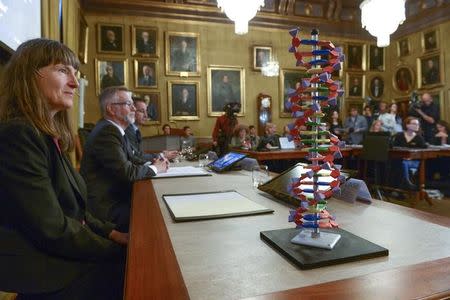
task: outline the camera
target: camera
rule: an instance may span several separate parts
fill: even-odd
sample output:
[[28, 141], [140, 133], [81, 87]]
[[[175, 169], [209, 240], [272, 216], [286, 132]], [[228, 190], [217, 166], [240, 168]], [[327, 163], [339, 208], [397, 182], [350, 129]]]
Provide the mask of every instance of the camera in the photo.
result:
[[415, 109], [420, 108], [421, 108], [421, 103], [419, 95], [417, 92], [418, 91], [413, 91], [410, 98], [409, 102], [409, 106]]
[[233, 113], [239, 113], [239, 112], [241, 108], [241, 104], [237, 102], [233, 102], [231, 103], [227, 103], [224, 108], [225, 113], [226, 112]]

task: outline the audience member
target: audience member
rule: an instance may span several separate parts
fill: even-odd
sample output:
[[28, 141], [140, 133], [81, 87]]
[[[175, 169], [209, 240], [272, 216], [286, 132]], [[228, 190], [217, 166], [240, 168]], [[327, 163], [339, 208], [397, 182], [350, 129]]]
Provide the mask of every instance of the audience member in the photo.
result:
[[[450, 182], [448, 181], [450, 174], [450, 157], [441, 157], [434, 160], [427, 162], [427, 172], [429, 175], [433, 175], [434, 179], [439, 179], [445, 182]], [[444, 121], [438, 121], [436, 124], [436, 128], [437, 132], [434, 137], [433, 143], [431, 144], [441, 146], [450, 144], [450, 140], [449, 136], [450, 128], [448, 123]]]
[[384, 101], [380, 101], [377, 108], [376, 109], [373, 113], [373, 116], [372, 121], [378, 119], [380, 115], [385, 114], [383, 113], [388, 113], [387, 107], [387, 103]]
[[141, 179], [150, 178], [160, 172], [165, 172], [168, 167], [168, 161], [164, 159], [158, 159], [152, 164], [138, 159], [133, 155], [125, 130], [130, 124], [134, 123], [136, 110], [133, 104], [130, 93], [125, 87], [111, 87], [104, 90], [100, 95], [100, 108], [103, 118], [96, 125], [86, 141], [80, 171], [88, 186], [88, 208], [96, 217], [115, 223], [121, 230], [128, 231], [130, 213], [131, 193], [133, 182]]
[[329, 131], [333, 134], [339, 137], [340, 140], [343, 132], [343, 129], [341, 120], [340, 120], [338, 111], [334, 110], [331, 113], [331, 120], [329, 124]]
[[276, 132], [276, 124], [272, 123], [266, 123], [265, 130], [265, 135], [260, 138], [260, 140], [259, 144], [257, 148], [259, 150], [269, 150], [273, 147], [279, 147], [279, 137], [280, 137]]
[[172, 151], [166, 150], [161, 154], [148, 153], [144, 153], [142, 146], [142, 135], [139, 126], [144, 125], [148, 118], [147, 113], [147, 105], [145, 101], [141, 98], [137, 97], [133, 97], [134, 105], [136, 109], [135, 116], [135, 122], [131, 124], [126, 128], [125, 133], [130, 145], [133, 154], [137, 159], [141, 159], [144, 163], [148, 161], [152, 162], [157, 159], [164, 157], [170, 160], [171, 159], [175, 158], [179, 151], [173, 150]]
[[[422, 136], [418, 134], [420, 127], [419, 120], [415, 117], [407, 117], [404, 122], [404, 131], [396, 134], [393, 141], [393, 146], [396, 147], [421, 148], [427, 148], [425, 141]], [[402, 160], [403, 172], [403, 186], [409, 189], [416, 190], [417, 186], [413, 184], [410, 178], [410, 171], [417, 172], [419, 167], [420, 161], [416, 160]]]
[[382, 132], [386, 130], [383, 130], [382, 125], [383, 124], [381, 120], [375, 120], [372, 124], [369, 130], [369, 132]]
[[410, 116], [418, 117], [420, 121], [424, 136], [426, 142], [431, 143], [434, 137], [435, 131], [435, 124], [439, 119], [439, 109], [437, 105], [433, 103], [433, 99], [429, 93], [424, 93], [421, 98], [421, 102], [419, 107], [412, 105], [410, 106], [409, 113]]
[[255, 151], [259, 143], [260, 138], [259, 137], [257, 134], [257, 131], [255, 126], [251, 125], [249, 127], [249, 137], [251, 144], [251, 149]]
[[192, 130], [189, 126], [185, 126], [183, 127], [184, 135], [180, 138], [182, 146], [183, 147], [189, 147], [193, 150], [191, 151], [195, 151], [196, 147], [196, 140], [194, 136], [193, 135]]
[[370, 128], [371, 124], [372, 126], [373, 118], [372, 108], [368, 105], [364, 107], [363, 112], [363, 116], [366, 118], [367, 124]]
[[162, 127], [163, 135], [170, 135], [171, 133], [171, 128], [169, 124], [164, 124]]
[[230, 143], [230, 147], [237, 148], [250, 149], [252, 145], [248, 135], [249, 134], [249, 130], [247, 126], [245, 125], [237, 125], [234, 131], [234, 134], [232, 138]]
[[395, 115], [390, 113], [390, 110], [386, 110], [386, 111], [378, 116], [378, 120], [380, 120], [381, 121], [382, 131], [390, 132], [393, 134], [397, 133], [396, 132], [396, 122]]
[[437, 131], [432, 142], [433, 145], [448, 145], [450, 144], [450, 140], [449, 136], [450, 128], [448, 123], [446, 122], [441, 120], [436, 123], [436, 131]]
[[85, 210], [87, 196], [85, 182], [73, 168], [67, 157], [74, 147], [69, 113], [78, 84], [76, 73], [79, 65], [78, 57], [67, 47], [59, 42], [45, 39], [32, 39], [19, 46], [3, 70], [5, 75], [0, 81], [0, 176], [2, 183], [0, 187], [0, 290], [19, 293], [17, 299], [122, 299], [125, 247], [128, 242], [128, 234], [116, 231], [114, 224], [98, 220]]
[[367, 122], [365, 117], [359, 115], [358, 110], [355, 106], [350, 109], [350, 116], [346, 120], [344, 124], [344, 131], [348, 134], [347, 141], [350, 144], [361, 144], [362, 140], [363, 140], [364, 132], [368, 130]]

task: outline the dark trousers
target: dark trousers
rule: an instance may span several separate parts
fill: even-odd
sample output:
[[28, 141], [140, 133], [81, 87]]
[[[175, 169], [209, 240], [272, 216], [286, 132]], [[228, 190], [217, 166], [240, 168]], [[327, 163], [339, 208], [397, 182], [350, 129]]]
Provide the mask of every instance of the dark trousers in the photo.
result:
[[89, 267], [83, 275], [76, 279], [68, 286], [61, 290], [55, 292], [43, 294], [19, 294], [16, 300], [78, 300], [85, 299], [106, 300], [123, 299], [123, 289], [125, 266], [125, 258], [119, 262], [99, 263]]

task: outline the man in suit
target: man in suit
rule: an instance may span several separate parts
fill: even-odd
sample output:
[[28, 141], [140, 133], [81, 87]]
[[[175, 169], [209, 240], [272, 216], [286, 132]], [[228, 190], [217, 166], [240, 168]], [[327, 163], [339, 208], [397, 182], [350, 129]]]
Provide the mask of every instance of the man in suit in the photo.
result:
[[142, 75], [139, 79], [139, 85], [142, 86], [153, 86], [157, 85], [155, 83], [154, 72], [150, 65], [149, 67], [147, 64], [143, 66], [142, 71]]
[[105, 36], [102, 37], [102, 50], [105, 51], [122, 51], [122, 48], [120, 42], [116, 40], [116, 35], [114, 31], [110, 29], [109, 29], [105, 31]]
[[155, 47], [154, 43], [150, 40], [148, 31], [143, 31], [141, 34], [140, 38], [137, 41], [137, 46], [136, 44], [137, 50], [137, 52], [143, 54], [155, 54]]
[[351, 96], [362, 96], [362, 91], [360, 82], [358, 77], [354, 77], [352, 83], [352, 85], [350, 89], [349, 94]]
[[346, 133], [348, 133], [348, 138], [347, 140], [349, 144], [361, 144], [363, 139], [364, 134], [368, 129], [366, 118], [363, 116], [359, 115], [358, 110], [355, 106], [350, 109], [350, 116], [345, 120], [344, 127]]
[[137, 97], [133, 97], [134, 105], [136, 109], [135, 118], [135, 122], [131, 124], [126, 128], [125, 133], [129, 143], [132, 152], [135, 157], [142, 160], [146, 162], [148, 161], [152, 162], [162, 157], [163, 158], [171, 159], [175, 158], [179, 151], [170, 151], [166, 150], [159, 154], [155, 153], [144, 153], [142, 147], [142, 135], [139, 126], [143, 126], [148, 118], [147, 113], [147, 105], [145, 101], [141, 98]]
[[112, 86], [120, 86], [124, 83], [119, 80], [114, 73], [114, 69], [112, 65], [108, 64], [107, 64], [105, 69], [106, 73], [107, 74], [104, 74], [101, 80], [101, 89], [103, 89]]
[[101, 219], [115, 223], [123, 231], [128, 231], [132, 183], [135, 181], [152, 177], [158, 173], [167, 171], [168, 165], [167, 160], [158, 160], [151, 164], [136, 158], [133, 154], [124, 130], [135, 120], [135, 109], [130, 93], [125, 87], [111, 87], [105, 89], [100, 96], [100, 107], [103, 118], [96, 125], [86, 141], [80, 171], [88, 186], [88, 209], [96, 216]]
[[382, 96], [383, 95], [384, 85], [380, 78], [376, 77], [375, 77], [372, 82], [371, 88], [371, 92], [373, 96], [373, 97], [378, 98]]
[[280, 146], [279, 141], [279, 137], [280, 137], [276, 132], [276, 124], [272, 123], [267, 123], [265, 127], [265, 135], [261, 137], [260, 136], [260, 141], [258, 146], [257, 149], [260, 150], [270, 150], [271, 147], [278, 147]]
[[179, 48], [174, 51], [171, 60], [171, 71], [185, 71], [192, 72], [196, 71], [196, 66], [195, 55], [193, 55], [192, 50], [193, 49], [188, 48], [188, 44], [186, 40], [184, 39], [180, 41]]
[[188, 89], [184, 86], [181, 90], [179, 97], [174, 101], [173, 106], [173, 116], [195, 116], [196, 114], [196, 105], [195, 101], [191, 96]]

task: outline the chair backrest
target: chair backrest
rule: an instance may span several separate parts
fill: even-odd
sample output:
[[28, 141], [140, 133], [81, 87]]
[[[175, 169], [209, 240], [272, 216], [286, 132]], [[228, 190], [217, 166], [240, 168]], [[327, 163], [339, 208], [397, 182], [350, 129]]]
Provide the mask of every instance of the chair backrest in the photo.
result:
[[390, 137], [389, 133], [385, 134], [377, 133], [376, 134], [368, 132], [365, 136], [363, 140], [363, 146], [362, 153], [360, 157], [361, 159], [375, 161], [384, 162], [388, 160], [389, 156], [390, 141]]

